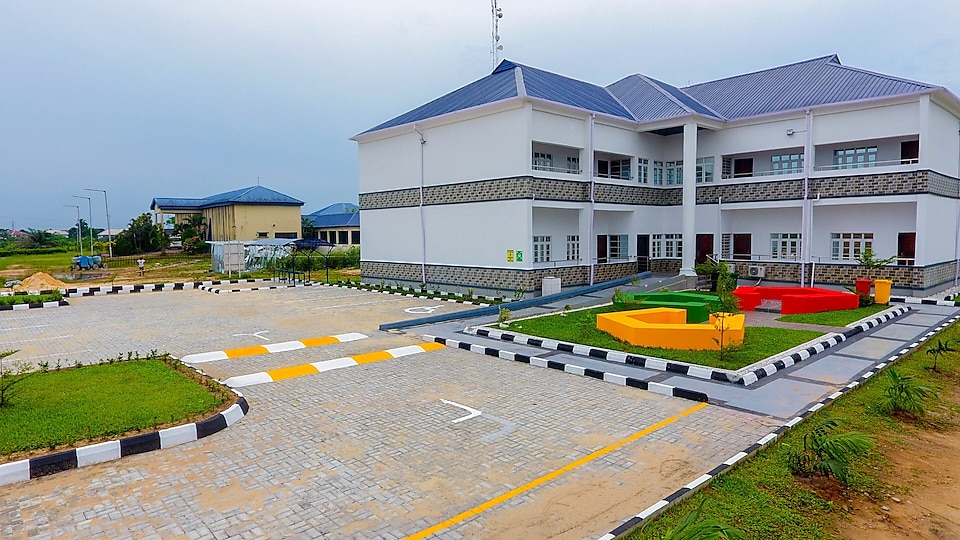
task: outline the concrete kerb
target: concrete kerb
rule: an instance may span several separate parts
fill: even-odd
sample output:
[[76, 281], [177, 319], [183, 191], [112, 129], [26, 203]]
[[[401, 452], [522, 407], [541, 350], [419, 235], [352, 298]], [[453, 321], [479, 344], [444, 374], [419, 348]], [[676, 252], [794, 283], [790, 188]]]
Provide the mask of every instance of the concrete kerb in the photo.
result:
[[[512, 310], [518, 310], [550, 303], [565, 299], [587, 294], [630, 283], [633, 278], [628, 277], [564, 291], [556, 294], [509, 302], [508, 307]], [[378, 328], [382, 331], [393, 330], [439, 323], [468, 318], [472, 318], [498, 314], [502, 305], [494, 305], [471, 310], [430, 316], [422, 318], [383, 324]], [[644, 272], [635, 277], [646, 279], [653, 276], [651, 272]]]
[[907, 304], [930, 305], [953, 307], [960, 307], [960, 301], [944, 299], [944, 300], [924, 299], [912, 297], [891, 297], [889, 301], [892, 303], [903, 303]]
[[457, 348], [480, 354], [524, 363], [538, 367], [542, 367], [593, 378], [616, 384], [645, 390], [663, 395], [681, 398], [699, 402], [708, 402], [708, 397], [705, 393], [655, 382], [649, 382], [643, 380], [566, 363], [513, 352], [451, 339], [429, 335], [423, 335], [421, 339], [443, 344], [449, 347]]
[[141, 284], [83, 287], [60, 289], [65, 297], [84, 297], [117, 294], [151, 292], [161, 292], [166, 291], [199, 289], [204, 286], [228, 284], [251, 283], [270, 281], [265, 279], [240, 279], [236, 280], [212, 280], [197, 282], [186, 282], [155, 284]]
[[565, 342], [516, 333], [481, 327], [466, 327], [464, 333], [525, 345], [564, 352], [609, 361], [613, 361], [644, 368], [747, 386], [790, 366], [817, 355], [859, 333], [877, 326], [909, 311], [910, 307], [900, 307], [887, 310], [878, 315], [853, 323], [842, 333], [828, 334], [825, 338], [821, 337], [738, 370], [729, 370], [652, 357], [648, 357], [602, 348]]
[[875, 366], [856, 380], [851, 382], [839, 390], [815, 404], [748, 447], [730, 457], [688, 484], [645, 509], [605, 535], [601, 536], [599, 540], [613, 540], [641, 526], [660, 515], [672, 506], [689, 497], [706, 486], [716, 477], [728, 471], [738, 463], [767, 446], [817, 411], [823, 408], [869, 379], [930, 338], [960, 319], [960, 315], [956, 315], [919, 339]]
[[53, 301], [37, 303], [23, 304], [16, 304], [0, 306], [0, 311], [18, 311], [32, 309], [46, 308], [66, 306], [70, 304], [65, 300], [60, 300], [58, 301]]
[[[490, 306], [490, 304], [482, 302], [477, 302], [470, 300], [443, 298], [438, 298], [426, 295], [420, 295], [408, 292], [385, 290], [379, 290], [375, 288], [367, 287], [360, 287], [351, 285], [331, 284], [319, 284], [320, 285], [362, 291], [384, 294], [388, 294], [398, 296], [410, 298], [426, 299], [451, 303], [458, 303], [468, 305], [475, 305], [483, 307]], [[441, 294], [449, 294], [442, 291]], [[383, 330], [382, 324], [380, 330]]]
[[[228, 387], [237, 397], [237, 402], [225, 410], [201, 421], [181, 425], [119, 439], [71, 449], [38, 457], [0, 464], [0, 486], [28, 480], [86, 466], [113, 460], [132, 455], [168, 448], [203, 438], [218, 432], [237, 422], [249, 412], [249, 406], [245, 398], [240, 392]], [[205, 378], [210, 378], [197, 368], [185, 364]]]

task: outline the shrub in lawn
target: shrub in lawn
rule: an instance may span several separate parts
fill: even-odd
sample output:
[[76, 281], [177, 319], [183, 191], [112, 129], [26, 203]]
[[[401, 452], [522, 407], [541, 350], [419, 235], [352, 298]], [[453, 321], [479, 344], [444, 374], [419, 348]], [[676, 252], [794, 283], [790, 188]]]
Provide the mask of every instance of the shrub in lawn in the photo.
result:
[[511, 311], [506, 308], [500, 308], [498, 316], [498, 324], [505, 324], [509, 319], [511, 315]]
[[877, 409], [886, 414], [891, 414], [897, 412], [902, 412], [917, 416], [923, 416], [926, 412], [925, 402], [938, 396], [937, 392], [933, 389], [920, 383], [916, 378], [910, 375], [902, 375], [892, 368], [886, 371], [887, 380], [883, 389], [883, 396], [877, 404]]
[[676, 526], [660, 537], [663, 540], [739, 540], [746, 537], [743, 531], [712, 519], [701, 520], [702, 508], [705, 501], [701, 501], [699, 506], [687, 514], [678, 522]]
[[934, 356], [934, 364], [930, 369], [934, 371], [938, 371], [938, 362], [939, 358], [950, 352], [956, 352], [958, 351], [951, 346], [956, 342], [949, 339], [945, 341], [938, 339], [936, 344], [927, 349], [926, 354]]
[[827, 419], [803, 436], [803, 446], [801, 450], [790, 449], [788, 453], [788, 465], [794, 474], [802, 476], [811, 476], [817, 474], [826, 477], [833, 476], [846, 485], [852, 460], [866, 453], [873, 445], [869, 436], [860, 432], [834, 433], [839, 423], [833, 419]]

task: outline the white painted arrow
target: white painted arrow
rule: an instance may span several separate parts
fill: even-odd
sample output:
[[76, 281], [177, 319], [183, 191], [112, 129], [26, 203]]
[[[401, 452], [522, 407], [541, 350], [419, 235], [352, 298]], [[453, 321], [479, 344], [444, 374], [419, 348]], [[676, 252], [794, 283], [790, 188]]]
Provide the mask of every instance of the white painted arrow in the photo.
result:
[[458, 423], [481, 415], [483, 413], [480, 411], [472, 408], [449, 400], [442, 399], [441, 402], [447, 404], [452, 405], [465, 410], [470, 413], [466, 416], [453, 420], [452, 423]]

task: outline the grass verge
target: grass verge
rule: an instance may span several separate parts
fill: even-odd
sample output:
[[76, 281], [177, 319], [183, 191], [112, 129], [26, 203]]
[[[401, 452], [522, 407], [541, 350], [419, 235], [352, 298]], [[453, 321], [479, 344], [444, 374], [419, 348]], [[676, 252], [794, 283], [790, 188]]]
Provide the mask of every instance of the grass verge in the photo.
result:
[[[915, 435], [922, 430], [953, 430], [960, 419], [960, 402], [943, 399], [930, 406], [930, 415], [916, 423], [883, 414], [875, 406], [883, 392], [885, 377], [874, 376], [785, 434], [782, 438], [739, 465], [690, 498], [680, 503], [626, 538], [633, 540], [662, 538], [684, 516], [705, 500], [702, 519], [714, 519], [743, 530], [748, 538], [836, 538], [836, 526], [848, 511], [842, 503], [857, 494], [865, 494], [873, 500], [884, 500], [887, 493], [899, 493], [904, 489], [885, 484], [880, 478], [888, 466], [883, 452], [897, 452], [916, 443]], [[787, 465], [787, 456], [792, 448], [802, 449], [804, 435], [828, 417], [839, 420], [842, 431], [861, 431], [881, 442], [867, 457], [854, 461], [849, 486], [843, 486], [832, 480], [795, 478]], [[925, 352], [930, 346], [930, 341], [896, 362], [895, 367], [901, 375], [912, 375], [925, 384], [942, 390], [947, 384], [955, 388], [960, 380], [960, 355], [953, 354], [940, 360], [940, 373], [927, 369], [933, 362]], [[945, 340], [960, 338], [960, 328], [954, 324], [938, 337]]]
[[184, 367], [182, 372], [175, 367], [176, 361], [155, 358], [81, 367], [30, 375], [13, 387], [11, 402], [0, 410], [0, 423], [3, 435], [0, 439], [0, 456], [40, 449], [54, 449], [75, 444], [171, 424], [183, 423], [188, 419], [211, 412], [231, 398], [229, 390], [214, 384], [206, 387], [190, 375], [192, 371]]
[[28, 304], [57, 301], [62, 300], [63, 296], [60, 291], [54, 291], [48, 294], [41, 294], [37, 295], [27, 294], [21, 294], [6, 296], [0, 296], [0, 306], [23, 304]]
[[735, 349], [728, 349], [725, 360], [720, 363], [718, 351], [690, 351], [634, 346], [619, 340], [596, 328], [596, 314], [617, 311], [613, 305], [518, 321], [508, 323], [508, 329], [520, 333], [591, 346], [724, 369], [736, 370], [821, 336], [823, 332], [750, 326], [745, 329], [744, 345]]
[[817, 313], [797, 314], [788, 315], [777, 318], [778, 321], [794, 323], [811, 324], [842, 327], [861, 319], [888, 309], [891, 306], [885, 305], [878, 305], [874, 305], [848, 310], [840, 310]]

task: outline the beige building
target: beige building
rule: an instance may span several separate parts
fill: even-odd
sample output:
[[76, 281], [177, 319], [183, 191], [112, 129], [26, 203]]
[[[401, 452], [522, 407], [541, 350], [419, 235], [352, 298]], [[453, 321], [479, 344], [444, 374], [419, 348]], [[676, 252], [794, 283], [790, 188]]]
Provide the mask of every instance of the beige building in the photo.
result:
[[202, 198], [155, 198], [151, 205], [157, 223], [163, 223], [167, 216], [173, 215], [178, 223], [183, 222], [195, 215], [202, 215], [206, 226], [206, 241], [243, 241], [261, 238], [280, 238], [297, 239], [301, 237], [301, 209], [303, 202], [268, 188], [259, 185]]

